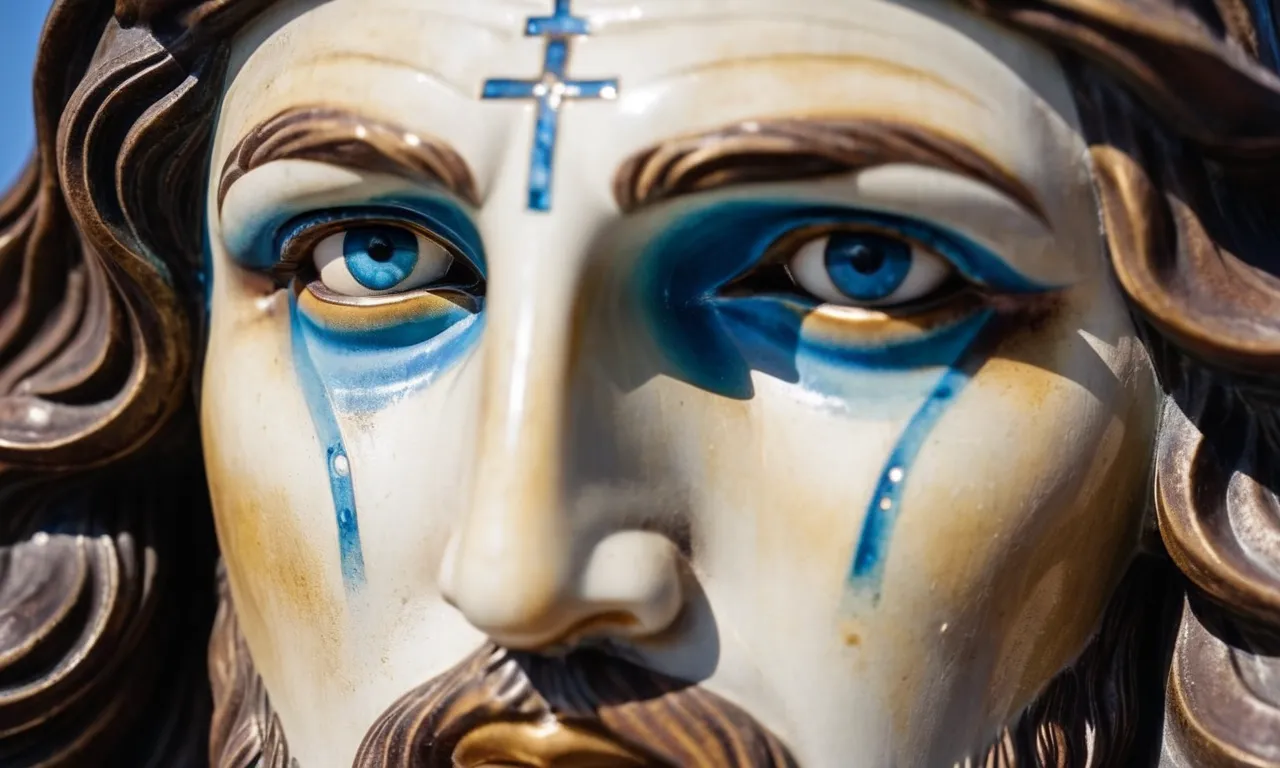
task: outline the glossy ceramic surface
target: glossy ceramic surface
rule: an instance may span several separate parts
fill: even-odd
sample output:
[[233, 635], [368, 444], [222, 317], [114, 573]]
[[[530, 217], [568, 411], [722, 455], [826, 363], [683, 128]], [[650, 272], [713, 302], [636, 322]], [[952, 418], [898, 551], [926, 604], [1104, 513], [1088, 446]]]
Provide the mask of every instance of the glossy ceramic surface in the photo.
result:
[[[1082, 649], [1137, 544], [1158, 400], [1150, 365], [1107, 269], [1090, 169], [1068, 83], [1049, 52], [946, 3], [876, 0], [580, 0], [576, 3], [421, 0], [336, 0], [277, 4], [238, 37], [216, 130], [208, 202], [211, 323], [202, 394], [203, 431], [218, 530], [244, 632], [297, 759], [308, 768], [348, 765], [369, 725], [403, 692], [447, 670], [486, 641], [549, 654], [588, 643], [665, 674], [699, 683], [754, 715], [807, 766], [947, 765], [984, 744]], [[270, 146], [227, 173], [251, 137], [322, 131], [324, 119], [381, 148], [359, 160]], [[845, 172], [799, 173], [815, 155]], [[761, 145], [785, 162], [760, 163]]]

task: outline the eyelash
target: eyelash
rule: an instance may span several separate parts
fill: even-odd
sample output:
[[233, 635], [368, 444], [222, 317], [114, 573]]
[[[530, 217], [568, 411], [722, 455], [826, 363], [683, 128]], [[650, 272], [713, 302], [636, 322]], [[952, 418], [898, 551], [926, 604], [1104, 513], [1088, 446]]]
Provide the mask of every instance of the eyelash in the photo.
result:
[[793, 271], [792, 262], [806, 245], [842, 234], [866, 234], [894, 240], [910, 247], [913, 257], [917, 251], [946, 263], [951, 272], [942, 283], [920, 299], [877, 308], [889, 314], [909, 314], [924, 311], [953, 299], [959, 294], [967, 292], [981, 292], [981, 287], [963, 276], [952, 260], [929, 247], [904, 236], [898, 232], [879, 228], [832, 224], [795, 228], [769, 244], [758, 263], [744, 274], [728, 283], [720, 291], [721, 295], [728, 297], [766, 294], [789, 295], [802, 300], [821, 304], [824, 300], [805, 289]]
[[[934, 292], [937, 301], [945, 301], [962, 292], [1026, 294], [1041, 293], [1052, 288], [1028, 280], [1009, 266], [1003, 259], [977, 243], [957, 234], [940, 229], [933, 225], [894, 214], [834, 209], [830, 213], [804, 211], [799, 215], [785, 217], [776, 225], [759, 234], [755, 254], [746, 268], [722, 286], [720, 293], [729, 295], [753, 288], [782, 287], [788, 292], [809, 298], [809, 294], [800, 289], [786, 262], [796, 251], [798, 245], [824, 233], [843, 231], [862, 231], [890, 236], [939, 257], [955, 271], [943, 288]], [[898, 311], [907, 311], [912, 307], [903, 307]]]
[[468, 285], [476, 295], [482, 295], [484, 284], [483, 259], [476, 248], [469, 248], [440, 232], [449, 228], [416, 212], [399, 207], [393, 208], [374, 206], [347, 208], [305, 214], [286, 223], [277, 230], [275, 250], [278, 258], [268, 272], [280, 288], [297, 279], [308, 282], [318, 279], [317, 275], [308, 273], [313, 267], [311, 260], [315, 247], [328, 236], [353, 227], [388, 226], [407, 230], [440, 244], [455, 258], [449, 274], [460, 278], [455, 272], [464, 272], [472, 279], [457, 281]]
[[[860, 231], [883, 234], [912, 245], [947, 263], [954, 273], [916, 301], [877, 305], [888, 314], [910, 314], [952, 300], [960, 294], [1040, 293], [1051, 288], [1031, 282], [1007, 265], [1002, 259], [976, 243], [932, 225], [895, 214], [861, 211], [835, 205], [799, 205], [790, 201], [742, 201], [737, 204], [699, 210], [656, 237], [650, 245], [659, 247], [671, 237], [675, 251], [696, 256], [678, 242], [683, 238], [739, 254], [737, 275], [718, 281], [712, 292], [727, 298], [747, 295], [786, 294], [808, 303], [826, 303], [800, 284], [786, 260], [796, 254], [797, 232], [813, 237], [821, 233]], [[432, 283], [447, 284], [482, 297], [485, 279], [478, 234], [467, 215], [454, 205], [422, 200], [412, 206], [379, 200], [381, 204], [335, 209], [296, 217], [275, 230], [275, 264], [267, 270], [280, 288], [296, 280], [309, 285], [319, 277], [311, 273], [313, 248], [327, 236], [351, 227], [381, 225], [404, 228], [442, 245], [454, 258], [448, 277]], [[435, 209], [436, 217], [418, 212], [422, 208]], [[455, 236], [456, 231], [472, 234], [470, 238]]]

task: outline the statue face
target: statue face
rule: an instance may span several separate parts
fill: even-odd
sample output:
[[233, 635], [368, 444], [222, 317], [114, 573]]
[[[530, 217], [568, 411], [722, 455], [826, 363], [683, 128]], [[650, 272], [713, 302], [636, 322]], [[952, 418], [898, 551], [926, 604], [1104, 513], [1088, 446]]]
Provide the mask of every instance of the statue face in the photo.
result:
[[980, 746], [1082, 650], [1137, 542], [1158, 391], [1106, 263], [1084, 145], [1066, 79], [1049, 52], [942, 3], [877, 0], [579, 0], [571, 11], [590, 21], [588, 37], [524, 36], [528, 16], [534, 33], [577, 30], [546, 1], [333, 0], [281, 3], [237, 39], [216, 134], [208, 199], [212, 315], [202, 394], [204, 440], [218, 529], [244, 634], [296, 756], [306, 767], [346, 765], [369, 726], [400, 694], [446, 671], [485, 642], [550, 654], [592, 645], [656, 672], [697, 683], [750, 713], [807, 765], [943, 765]]

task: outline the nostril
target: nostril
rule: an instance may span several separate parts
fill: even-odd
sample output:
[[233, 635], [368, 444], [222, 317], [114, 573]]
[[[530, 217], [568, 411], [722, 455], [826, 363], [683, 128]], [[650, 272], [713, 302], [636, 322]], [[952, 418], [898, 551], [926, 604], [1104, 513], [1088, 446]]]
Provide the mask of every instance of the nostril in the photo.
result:
[[565, 645], [574, 645], [585, 639], [613, 636], [632, 636], [639, 634], [640, 620], [633, 614], [623, 611], [612, 611], [588, 617], [565, 632], [559, 642]]
[[[601, 541], [594, 549], [580, 579], [579, 592], [585, 604], [594, 608], [595, 617], [614, 616], [608, 628], [611, 633], [631, 636], [655, 634], [664, 630], [675, 620], [683, 604], [678, 552], [674, 542], [660, 534], [640, 531], [624, 531], [612, 535]], [[616, 619], [620, 615], [629, 616], [625, 621]]]

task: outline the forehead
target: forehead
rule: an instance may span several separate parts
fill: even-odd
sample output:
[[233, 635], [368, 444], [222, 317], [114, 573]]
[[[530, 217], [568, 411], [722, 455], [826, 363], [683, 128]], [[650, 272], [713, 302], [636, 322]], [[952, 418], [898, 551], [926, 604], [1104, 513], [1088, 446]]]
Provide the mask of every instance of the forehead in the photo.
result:
[[[829, 115], [880, 117], [914, 122], [972, 145], [1037, 188], [1037, 178], [1060, 178], [1081, 155], [1069, 88], [1050, 53], [943, 0], [574, 0], [572, 13], [589, 20], [591, 35], [572, 40], [567, 76], [582, 79], [611, 78], [620, 82], [616, 101], [572, 103], [564, 111], [561, 139], [579, 167], [612, 169], [630, 154], [674, 137], [753, 119]], [[528, 118], [532, 104], [481, 100], [485, 80], [496, 78], [536, 79], [543, 70], [546, 40], [523, 35], [528, 17], [550, 15], [554, 0], [288, 0], [275, 6], [237, 38], [214, 152], [217, 168], [236, 141], [258, 124], [291, 107], [321, 104], [351, 111], [450, 143], [474, 170], [483, 194]], [[1053, 209], [1051, 184], [1040, 191]], [[605, 194], [608, 179], [592, 179]]]

